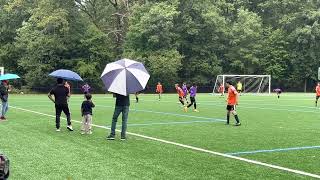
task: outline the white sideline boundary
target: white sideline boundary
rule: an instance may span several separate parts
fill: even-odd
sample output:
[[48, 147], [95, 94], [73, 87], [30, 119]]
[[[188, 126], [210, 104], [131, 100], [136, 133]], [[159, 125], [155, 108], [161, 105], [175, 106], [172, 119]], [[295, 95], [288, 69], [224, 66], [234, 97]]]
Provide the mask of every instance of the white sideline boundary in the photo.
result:
[[[320, 179], [320, 175], [310, 173], [298, 170], [288, 168], [270, 164], [244, 158], [226, 154], [208, 150], [205, 149], [192, 146], [174, 142], [156, 138], [139, 134], [135, 133], [127, 132], [127, 134], [146, 139], [164, 143], [167, 144], [174, 145], [180, 147], [197, 151], [224, 157], [241, 161], [257, 165], [268, 167], [274, 169], [285, 171], [300, 175], [316, 178]], [[35, 111], [17, 107], [13, 106], [10, 106], [11, 108], [19, 110], [36, 114], [44, 116], [51, 117], [55, 118], [55, 116]], [[111, 129], [105, 126], [96, 125], [92, 124], [92, 126], [104, 129]], [[72, 122], [81, 123], [80, 121], [72, 120], [71, 119]], [[121, 130], [115, 130], [119, 132]], [[62, 117], [61, 117], [63, 119], [67, 119]]]

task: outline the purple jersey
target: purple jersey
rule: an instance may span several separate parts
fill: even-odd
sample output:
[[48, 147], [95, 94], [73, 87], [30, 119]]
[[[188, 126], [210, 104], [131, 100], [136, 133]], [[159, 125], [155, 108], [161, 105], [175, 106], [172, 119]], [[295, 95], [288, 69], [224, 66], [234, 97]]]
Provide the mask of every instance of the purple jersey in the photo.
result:
[[190, 97], [195, 97], [197, 92], [197, 87], [196, 86], [192, 86], [190, 89]]
[[92, 88], [87, 84], [86, 84], [82, 86], [83, 92], [87, 92], [88, 93], [90, 88]]
[[185, 96], [187, 96], [188, 90], [186, 85], [183, 85], [182, 88], [183, 91]]
[[280, 92], [281, 94], [282, 90], [279, 88], [275, 89], [272, 91], [279, 93]]

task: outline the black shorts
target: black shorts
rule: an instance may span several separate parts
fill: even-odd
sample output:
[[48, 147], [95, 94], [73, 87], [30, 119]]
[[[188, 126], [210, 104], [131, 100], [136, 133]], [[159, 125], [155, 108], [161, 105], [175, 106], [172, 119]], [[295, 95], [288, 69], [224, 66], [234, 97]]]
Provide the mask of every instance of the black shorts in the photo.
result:
[[227, 105], [226, 109], [229, 111], [231, 111], [236, 110], [236, 106], [234, 105]]

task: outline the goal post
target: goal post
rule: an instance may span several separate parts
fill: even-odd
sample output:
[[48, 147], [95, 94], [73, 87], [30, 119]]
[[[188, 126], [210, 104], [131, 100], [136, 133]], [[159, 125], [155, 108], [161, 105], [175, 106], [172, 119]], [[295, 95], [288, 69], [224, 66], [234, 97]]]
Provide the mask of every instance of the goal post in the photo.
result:
[[[237, 84], [239, 81], [242, 85], [242, 92], [245, 93], [266, 93], [270, 94], [271, 92], [271, 75], [218, 75], [215, 81], [214, 87], [213, 90], [213, 94], [221, 93], [220, 91], [219, 93], [220, 85], [223, 85], [224, 88], [226, 82], [229, 81], [237, 88]], [[222, 92], [223, 93], [226, 91]]]

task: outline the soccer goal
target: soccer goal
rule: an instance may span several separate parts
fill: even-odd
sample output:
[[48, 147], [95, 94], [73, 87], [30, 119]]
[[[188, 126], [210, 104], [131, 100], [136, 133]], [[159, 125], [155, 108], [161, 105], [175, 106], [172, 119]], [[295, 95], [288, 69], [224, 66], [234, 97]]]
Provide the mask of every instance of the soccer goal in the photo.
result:
[[[271, 75], [218, 75], [216, 79], [213, 91], [213, 94], [222, 93], [218, 90], [222, 90], [220, 88], [221, 85], [225, 86], [225, 83], [229, 81], [233, 84], [236, 89], [239, 82], [242, 84], [242, 92], [245, 93], [271, 93]], [[227, 90], [225, 88], [225, 90], [223, 93]]]

